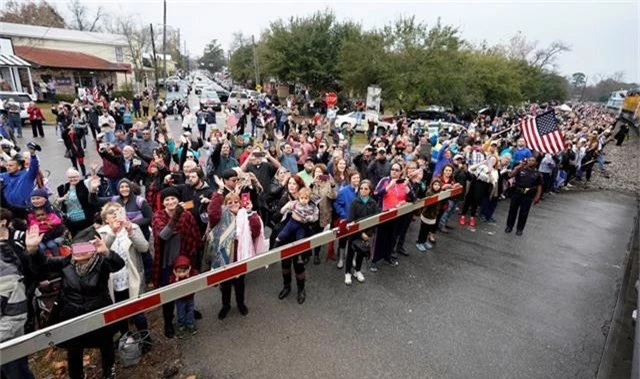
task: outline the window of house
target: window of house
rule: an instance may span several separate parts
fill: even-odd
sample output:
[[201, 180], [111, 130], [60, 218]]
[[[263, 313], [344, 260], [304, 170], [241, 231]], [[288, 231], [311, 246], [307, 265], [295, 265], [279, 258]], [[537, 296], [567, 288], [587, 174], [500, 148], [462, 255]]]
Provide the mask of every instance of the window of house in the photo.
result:
[[124, 61], [123, 47], [116, 47], [115, 50], [116, 57], [116, 61], [119, 63], [123, 63]]

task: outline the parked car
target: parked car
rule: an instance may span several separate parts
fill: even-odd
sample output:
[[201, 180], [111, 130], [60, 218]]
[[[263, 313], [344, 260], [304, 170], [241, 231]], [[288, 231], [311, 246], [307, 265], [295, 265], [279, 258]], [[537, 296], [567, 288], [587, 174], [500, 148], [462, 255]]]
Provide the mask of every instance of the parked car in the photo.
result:
[[200, 96], [200, 109], [206, 109], [210, 107], [216, 111], [221, 111], [221, 101], [216, 92], [214, 91], [203, 91]]
[[219, 98], [222, 103], [227, 103], [229, 98], [229, 92], [228, 92], [224, 90], [218, 90], [216, 92]]
[[240, 108], [244, 105], [248, 105], [249, 101], [249, 97], [248, 94], [242, 91], [232, 91], [229, 95], [228, 100], [227, 102], [228, 106]]
[[367, 114], [363, 114], [360, 119], [360, 123], [358, 125], [356, 118], [356, 112], [352, 112], [342, 115], [338, 115], [336, 119], [335, 124], [339, 126], [344, 129], [348, 123], [355, 127], [355, 132], [366, 132], [368, 128], [368, 120], [372, 118], [378, 122], [376, 133], [379, 134], [383, 131], [393, 130], [393, 124], [385, 121], [380, 120], [377, 115]]
[[165, 98], [165, 104], [169, 104], [175, 100], [176, 101], [180, 101], [185, 99], [184, 93], [180, 91], [175, 91], [177, 92], [167, 92]]
[[4, 104], [8, 99], [12, 98], [16, 102], [20, 104], [20, 114], [23, 124], [28, 120], [28, 116], [27, 109], [29, 105], [32, 100], [28, 93], [21, 92], [0, 92], [0, 114], [6, 115], [6, 111], [4, 108]]
[[257, 91], [247, 90], [245, 90], [246, 94], [251, 98], [255, 100], [259, 100], [261, 97], [261, 93]]
[[448, 115], [443, 111], [431, 109], [424, 109], [420, 110], [416, 110], [410, 111], [407, 115], [409, 119], [414, 120], [424, 120], [431, 121], [448, 120]]

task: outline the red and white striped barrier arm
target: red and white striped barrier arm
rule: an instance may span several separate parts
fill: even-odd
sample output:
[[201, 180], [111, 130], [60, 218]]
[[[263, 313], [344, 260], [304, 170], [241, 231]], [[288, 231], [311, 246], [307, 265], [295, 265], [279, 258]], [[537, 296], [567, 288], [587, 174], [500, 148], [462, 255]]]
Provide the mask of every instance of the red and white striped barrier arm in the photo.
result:
[[194, 293], [201, 291], [228, 280], [248, 273], [297, 255], [313, 248], [325, 245], [336, 240], [396, 218], [440, 201], [462, 194], [464, 190], [460, 185], [449, 190], [443, 191], [438, 194], [395, 209], [391, 209], [371, 217], [317, 234], [297, 242], [279, 247], [249, 259], [229, 265], [213, 271], [206, 272], [178, 283], [148, 292], [139, 297], [91, 312], [86, 314], [4, 342], [0, 344], [0, 365], [28, 355], [132, 316], [152, 309]]

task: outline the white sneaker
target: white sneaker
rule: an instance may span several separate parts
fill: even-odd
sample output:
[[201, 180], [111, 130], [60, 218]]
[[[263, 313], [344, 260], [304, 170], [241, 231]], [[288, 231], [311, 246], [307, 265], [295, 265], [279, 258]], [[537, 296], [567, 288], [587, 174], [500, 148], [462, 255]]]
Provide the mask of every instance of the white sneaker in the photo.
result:
[[362, 283], [366, 280], [365, 279], [363, 275], [362, 272], [358, 271], [356, 271], [354, 275], [358, 282]]
[[337, 267], [338, 269], [342, 269], [344, 266], [344, 260], [341, 258], [340, 257], [337, 263]]
[[566, 186], [569, 188], [573, 188], [574, 186], [572, 184], [568, 183], [567, 184]]
[[425, 245], [420, 243], [418, 243], [417, 242], [416, 247], [419, 251], [424, 252], [427, 250]]
[[345, 274], [345, 284], [347, 285], [351, 285], [352, 283], [352, 278], [351, 274], [347, 274], [349, 273]]

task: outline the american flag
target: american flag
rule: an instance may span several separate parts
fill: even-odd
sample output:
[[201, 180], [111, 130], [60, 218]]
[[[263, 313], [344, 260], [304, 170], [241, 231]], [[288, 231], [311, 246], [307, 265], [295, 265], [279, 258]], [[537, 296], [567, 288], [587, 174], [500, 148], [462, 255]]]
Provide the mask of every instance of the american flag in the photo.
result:
[[97, 101], [99, 98], [99, 91], [97, 87], [97, 86], [93, 88], [92, 94], [94, 101]]
[[564, 137], [558, 127], [556, 120], [555, 112], [550, 110], [535, 117], [529, 116], [522, 120], [521, 125], [521, 130], [528, 147], [536, 151], [552, 154], [555, 154], [563, 150], [565, 147]]

